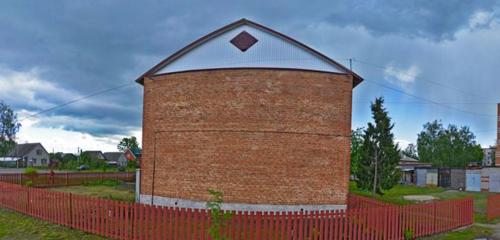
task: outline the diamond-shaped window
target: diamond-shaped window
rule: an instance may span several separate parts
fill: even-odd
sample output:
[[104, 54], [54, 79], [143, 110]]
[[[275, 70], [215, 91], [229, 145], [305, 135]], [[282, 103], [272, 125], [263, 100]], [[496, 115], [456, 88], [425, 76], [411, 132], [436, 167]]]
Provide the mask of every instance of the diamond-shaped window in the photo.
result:
[[230, 41], [233, 45], [243, 52], [244, 52], [254, 45], [258, 40], [253, 36], [247, 32], [245, 31], [243, 31], [240, 33], [232, 39]]

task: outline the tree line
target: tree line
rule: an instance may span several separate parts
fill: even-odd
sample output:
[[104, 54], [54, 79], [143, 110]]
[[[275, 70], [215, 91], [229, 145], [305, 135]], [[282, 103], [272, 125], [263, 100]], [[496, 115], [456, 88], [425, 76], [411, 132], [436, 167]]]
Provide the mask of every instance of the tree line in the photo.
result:
[[373, 122], [368, 123], [367, 127], [353, 130], [351, 134], [351, 174], [354, 178], [359, 188], [371, 191], [373, 195], [378, 194], [383, 194], [383, 191], [391, 188], [400, 181], [400, 172], [397, 167], [403, 155], [427, 163], [431, 163], [434, 168], [451, 167], [463, 168], [474, 162], [482, 161], [483, 156], [482, 147], [476, 142], [476, 138], [468, 126], [458, 126], [450, 124], [445, 128], [441, 121], [436, 120], [423, 124], [423, 130], [417, 135], [417, 144], [410, 144], [403, 150], [395, 143], [392, 131], [394, 126], [385, 107], [383, 98], [377, 98], [371, 105], [371, 109]]

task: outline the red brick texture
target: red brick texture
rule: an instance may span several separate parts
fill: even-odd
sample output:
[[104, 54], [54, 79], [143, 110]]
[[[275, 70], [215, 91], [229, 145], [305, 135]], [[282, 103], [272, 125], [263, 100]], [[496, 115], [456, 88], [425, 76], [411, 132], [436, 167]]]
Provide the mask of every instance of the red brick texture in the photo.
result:
[[154, 196], [203, 201], [210, 199], [206, 189], [215, 189], [223, 192], [226, 203], [295, 205], [346, 204], [348, 190], [352, 91], [353, 81], [350, 75], [288, 70], [244, 69], [196, 71], [155, 76], [144, 80], [143, 150], [141, 172], [141, 194], [152, 195], [153, 161], [156, 169], [154, 176]]

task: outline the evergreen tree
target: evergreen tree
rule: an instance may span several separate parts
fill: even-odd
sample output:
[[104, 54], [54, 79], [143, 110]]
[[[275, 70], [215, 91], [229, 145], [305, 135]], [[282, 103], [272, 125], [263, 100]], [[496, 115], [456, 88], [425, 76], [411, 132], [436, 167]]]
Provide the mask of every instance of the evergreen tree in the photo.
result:
[[359, 128], [355, 130], [352, 130], [351, 135], [351, 142], [350, 167], [350, 171], [352, 175], [357, 176], [358, 170], [361, 160], [363, 157], [363, 153], [362, 149], [363, 145], [363, 128]]
[[381, 194], [386, 190], [391, 188], [399, 182], [400, 174], [397, 168], [400, 158], [398, 145], [394, 143], [394, 136], [391, 132], [394, 126], [386, 110], [383, 106], [384, 98], [378, 98], [371, 105], [371, 109], [374, 123], [368, 123], [368, 127], [364, 132], [362, 152], [363, 154], [358, 170], [358, 177], [357, 182], [359, 187], [366, 190], [371, 190], [373, 195], [376, 193]]

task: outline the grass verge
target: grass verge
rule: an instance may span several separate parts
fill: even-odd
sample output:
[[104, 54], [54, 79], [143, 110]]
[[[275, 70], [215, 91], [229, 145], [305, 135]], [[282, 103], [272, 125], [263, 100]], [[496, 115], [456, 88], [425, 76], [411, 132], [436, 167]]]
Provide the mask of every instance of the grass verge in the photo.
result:
[[76, 194], [81, 195], [103, 198], [106, 199], [123, 201], [130, 202], [135, 202], [135, 188], [133, 184], [129, 184], [114, 180], [104, 180], [102, 181], [97, 181], [85, 184], [85, 185], [72, 186], [51, 188], [51, 190]]
[[28, 239], [32, 240], [43, 239], [79, 239], [90, 240], [107, 239], [95, 235], [89, 234], [76, 230], [53, 224], [30, 217], [21, 214], [13, 211], [2, 208], [0, 208], [0, 239], [18, 240], [23, 240]]
[[466, 229], [461, 230], [457, 231], [440, 234], [429, 237], [421, 238], [423, 240], [467, 240], [479, 238], [485, 238], [489, 237], [493, 234], [493, 230], [489, 228], [485, 227], [477, 226], [473, 226]]
[[[376, 195], [376, 199], [386, 202], [400, 205], [407, 204], [412, 204], [416, 202], [403, 199], [403, 196], [408, 195], [426, 195], [437, 194], [441, 193], [445, 191], [445, 189], [437, 187], [433, 188], [428, 188], [418, 187], [410, 185], [395, 185], [392, 189], [385, 191], [383, 195]], [[355, 182], [350, 182], [349, 188], [350, 192], [355, 194], [369, 197], [373, 197], [372, 196], [371, 192], [363, 190], [358, 188]]]

